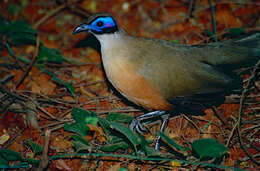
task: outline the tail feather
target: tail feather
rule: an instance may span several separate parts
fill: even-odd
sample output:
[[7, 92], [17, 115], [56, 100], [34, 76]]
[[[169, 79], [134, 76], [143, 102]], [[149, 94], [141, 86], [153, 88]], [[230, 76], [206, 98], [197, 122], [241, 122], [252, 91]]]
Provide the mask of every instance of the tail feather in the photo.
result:
[[[222, 67], [232, 69], [240, 68], [246, 66], [252, 65], [252, 64], [256, 63], [256, 61], [260, 59], [260, 33], [256, 33], [242, 38], [237, 39], [229, 40], [228, 41], [211, 43], [207, 45], [207, 49], [210, 55], [204, 56], [200, 60], [214, 66], [218, 67]], [[200, 50], [204, 50], [206, 49], [202, 49]]]
[[247, 48], [247, 54], [253, 57], [260, 57], [260, 33], [255, 33], [255, 34], [242, 38], [238, 39], [233, 42], [239, 46], [241, 46]]

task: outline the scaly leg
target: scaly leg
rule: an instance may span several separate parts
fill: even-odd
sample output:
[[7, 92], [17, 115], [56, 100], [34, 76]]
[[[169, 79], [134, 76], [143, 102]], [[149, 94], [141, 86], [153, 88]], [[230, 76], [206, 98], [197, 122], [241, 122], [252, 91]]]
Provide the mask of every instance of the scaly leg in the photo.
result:
[[[169, 121], [169, 116], [171, 115], [168, 114], [163, 115], [161, 116], [162, 120], [162, 124], [160, 130], [162, 132], [164, 132], [167, 126]], [[158, 151], [160, 147], [160, 143], [159, 145], [161, 138], [161, 136], [158, 136], [157, 141], [156, 139], [155, 150], [157, 150]]]

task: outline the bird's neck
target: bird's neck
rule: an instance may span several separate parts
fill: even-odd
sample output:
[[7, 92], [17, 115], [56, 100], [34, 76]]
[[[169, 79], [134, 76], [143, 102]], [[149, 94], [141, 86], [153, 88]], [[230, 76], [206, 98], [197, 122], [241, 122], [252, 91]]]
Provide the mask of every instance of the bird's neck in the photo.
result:
[[115, 31], [117, 32], [106, 34], [96, 35], [96, 36], [99, 41], [101, 45], [101, 49], [104, 50], [116, 48], [121, 44], [122, 46], [122, 42], [124, 38], [127, 35], [122, 31]]

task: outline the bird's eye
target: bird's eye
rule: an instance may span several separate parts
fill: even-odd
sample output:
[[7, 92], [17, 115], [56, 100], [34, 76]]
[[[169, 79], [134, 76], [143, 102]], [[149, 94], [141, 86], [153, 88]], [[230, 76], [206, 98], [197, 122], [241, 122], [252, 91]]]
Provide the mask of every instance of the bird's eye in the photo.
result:
[[99, 23], [98, 21], [96, 25], [99, 27], [101, 27], [105, 24], [101, 21], [99, 21]]

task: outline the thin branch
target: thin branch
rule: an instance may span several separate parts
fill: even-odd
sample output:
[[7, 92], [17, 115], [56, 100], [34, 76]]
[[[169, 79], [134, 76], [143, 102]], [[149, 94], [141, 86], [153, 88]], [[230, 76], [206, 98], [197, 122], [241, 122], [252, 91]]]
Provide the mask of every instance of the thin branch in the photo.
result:
[[238, 134], [239, 142], [241, 146], [241, 147], [249, 158], [255, 163], [259, 165], [260, 163], [260, 162], [257, 161], [249, 152], [245, 146], [243, 141], [242, 138], [240, 127], [241, 125], [241, 115], [243, 111], [243, 106], [246, 96], [248, 92], [249, 86], [250, 86], [252, 82], [255, 78], [257, 71], [258, 68], [260, 64], [260, 59], [255, 66], [251, 76], [250, 77], [245, 88], [244, 89], [242, 93], [242, 96], [240, 102], [240, 106], [238, 114], [238, 120], [236, 126], [237, 124], [237, 129], [236, 129]]
[[226, 119], [223, 118], [220, 114], [216, 107], [213, 107], [211, 108], [216, 117], [221, 121], [223, 127], [224, 126], [228, 128], [230, 127], [228, 127], [229, 125], [226, 120]]
[[83, 8], [79, 5], [76, 4], [76, 3], [81, 0], [77, 0], [73, 1], [70, 2], [66, 3], [65, 3], [52, 10], [47, 14], [43, 17], [37, 22], [34, 24], [33, 28], [37, 29], [38, 27], [44, 23], [51, 17], [55, 15], [61, 11], [67, 8], [73, 12], [74, 12], [82, 16], [86, 17], [90, 16], [90, 13]]
[[185, 119], [193, 125], [195, 129], [200, 133], [198, 134], [201, 134], [201, 130], [200, 129], [194, 121], [184, 114], [182, 114]]
[[46, 169], [48, 165], [49, 161], [48, 152], [50, 140], [51, 131], [50, 130], [46, 130], [45, 134], [44, 145], [43, 151], [39, 165], [39, 167], [35, 170], [38, 171], [42, 171]]
[[6, 89], [4, 85], [0, 83], [0, 92], [7, 94], [7, 95], [12, 97], [13, 98], [18, 99], [16, 100], [27, 101], [27, 99], [15, 93], [10, 92], [8, 89]]
[[15, 88], [16, 89], [20, 86], [29, 73], [34, 63], [35, 62], [38, 55], [40, 42], [39, 37], [40, 36], [37, 36], [36, 43], [36, 48], [32, 59], [22, 78], [16, 83]]
[[241, 116], [243, 109], [243, 105], [245, 101], [245, 98], [248, 92], [249, 87], [251, 84], [252, 80], [254, 80], [256, 73], [256, 71], [260, 64], [260, 59], [255, 66], [253, 71], [251, 75], [248, 80], [247, 84], [244, 89], [241, 96], [240, 101], [240, 106], [238, 114], [238, 119], [237, 121], [232, 129], [226, 144], [227, 148], [228, 147], [233, 136], [234, 136], [234, 131], [235, 133], [236, 129], [239, 129], [239, 131], [237, 131], [239, 137], [239, 141], [242, 148], [250, 159], [252, 158], [252, 162], [253, 160], [256, 164], [258, 162], [252, 157], [244, 146], [241, 136], [240, 128], [241, 120]]
[[190, 0], [189, 5], [187, 16], [187, 19], [191, 17], [192, 17], [193, 14], [192, 14], [194, 10], [194, 7], [196, 3], [196, 0]]
[[52, 10], [47, 14], [40, 19], [39, 21], [34, 24], [33, 28], [37, 29], [39, 26], [46, 22], [46, 20], [47, 20], [52, 16], [61, 11], [67, 7], [67, 6], [66, 2], [65, 4], [63, 4], [60, 6]]
[[255, 163], [258, 164], [260, 163], [251, 155], [250, 154], [246, 148], [243, 142], [240, 129], [241, 120], [241, 116], [243, 111], [243, 105], [245, 101], [245, 99], [248, 93], [249, 88], [252, 82], [255, 78], [257, 70], [260, 64], [260, 59], [255, 66], [253, 71], [250, 77], [249, 78], [247, 83], [242, 93], [240, 101], [240, 105], [238, 115], [238, 119], [233, 128], [229, 136], [228, 140], [226, 144], [226, 146], [229, 146], [230, 141], [234, 134], [235, 130], [237, 131], [240, 145], [241, 145], [241, 147], [249, 158]]

